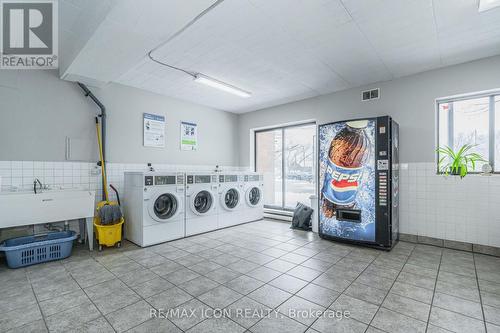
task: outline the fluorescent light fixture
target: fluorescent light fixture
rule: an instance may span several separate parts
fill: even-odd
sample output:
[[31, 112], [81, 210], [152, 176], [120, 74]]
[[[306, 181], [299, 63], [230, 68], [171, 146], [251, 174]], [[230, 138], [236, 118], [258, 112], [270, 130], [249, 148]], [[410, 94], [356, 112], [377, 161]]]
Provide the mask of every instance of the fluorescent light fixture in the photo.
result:
[[194, 81], [200, 83], [204, 84], [217, 89], [236, 95], [245, 98], [251, 97], [251, 93], [226, 83], [209, 77], [202, 74], [196, 74], [194, 77]]
[[487, 11], [496, 7], [499, 7], [500, 5], [500, 0], [478, 0], [478, 11], [481, 12]]

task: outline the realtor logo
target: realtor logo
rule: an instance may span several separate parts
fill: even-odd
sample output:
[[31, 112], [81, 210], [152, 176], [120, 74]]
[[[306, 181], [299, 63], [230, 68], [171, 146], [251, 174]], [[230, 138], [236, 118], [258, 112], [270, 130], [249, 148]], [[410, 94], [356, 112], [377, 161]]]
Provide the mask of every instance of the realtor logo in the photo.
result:
[[57, 38], [57, 0], [36, 0], [32, 1], [0, 0], [1, 8], [1, 55], [0, 68], [5, 69], [48, 69], [57, 68], [57, 51], [58, 47]]

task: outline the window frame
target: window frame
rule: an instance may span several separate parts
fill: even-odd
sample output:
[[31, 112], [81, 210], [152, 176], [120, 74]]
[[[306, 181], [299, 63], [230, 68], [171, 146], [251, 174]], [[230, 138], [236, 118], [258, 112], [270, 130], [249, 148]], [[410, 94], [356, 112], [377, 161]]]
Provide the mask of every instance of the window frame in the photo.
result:
[[[285, 206], [286, 180], [285, 175], [286, 167], [284, 162], [285, 142], [285, 129], [297, 127], [311, 126], [311, 125], [315, 126], [315, 133], [313, 136], [313, 173], [317, 172], [316, 171], [317, 161], [316, 143], [317, 131], [317, 122], [313, 120], [309, 120], [307, 121], [290, 124], [283, 125], [279, 125], [263, 128], [253, 130], [253, 168], [254, 172], [257, 172], [257, 135], [260, 133], [273, 131], [277, 130], [281, 130], [282, 140], [281, 146], [282, 152], [281, 170], [282, 178], [281, 187], [282, 195], [281, 202], [281, 206], [273, 205], [264, 205], [264, 208], [266, 208], [287, 211], [293, 211], [293, 208], [288, 208]], [[317, 187], [316, 180], [316, 176], [314, 173], [313, 177], [315, 192]]]
[[[492, 174], [500, 174], [500, 170], [495, 171], [495, 116], [496, 110], [495, 99], [500, 96], [500, 89], [486, 91], [466, 94], [436, 99], [435, 103], [436, 115], [436, 149], [441, 146], [439, 140], [440, 134], [440, 105], [443, 104], [456, 102], [480, 98], [489, 98], [488, 117], [488, 154], [487, 158], [488, 162], [492, 168]], [[453, 117], [453, 106], [451, 112], [448, 118], [448, 136], [454, 138]], [[436, 163], [436, 174], [444, 174], [440, 172], [438, 163], [439, 159], [439, 152], [435, 151]], [[483, 172], [476, 171], [472, 171], [468, 174], [480, 174]]]

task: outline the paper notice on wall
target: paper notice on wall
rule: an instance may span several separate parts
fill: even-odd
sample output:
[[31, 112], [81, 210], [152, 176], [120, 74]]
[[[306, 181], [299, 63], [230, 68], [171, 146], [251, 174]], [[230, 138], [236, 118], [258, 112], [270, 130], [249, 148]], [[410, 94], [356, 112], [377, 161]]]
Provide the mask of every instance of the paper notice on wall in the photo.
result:
[[181, 146], [181, 150], [186, 150], [193, 151], [197, 150], [197, 124], [186, 122], [181, 122], [181, 126], [180, 130], [181, 130], [180, 136]]
[[146, 147], [156, 147], [161, 148], [165, 147], [165, 116], [146, 113], [143, 113], [143, 122], [144, 132], [143, 145]]

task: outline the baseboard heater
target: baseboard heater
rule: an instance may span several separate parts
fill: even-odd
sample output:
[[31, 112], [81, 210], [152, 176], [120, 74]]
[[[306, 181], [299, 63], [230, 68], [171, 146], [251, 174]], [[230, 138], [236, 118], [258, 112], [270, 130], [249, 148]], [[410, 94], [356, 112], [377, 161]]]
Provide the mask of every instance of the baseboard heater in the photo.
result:
[[285, 221], [290, 222], [292, 221], [293, 212], [275, 209], [265, 208], [264, 211], [264, 217], [267, 218]]

